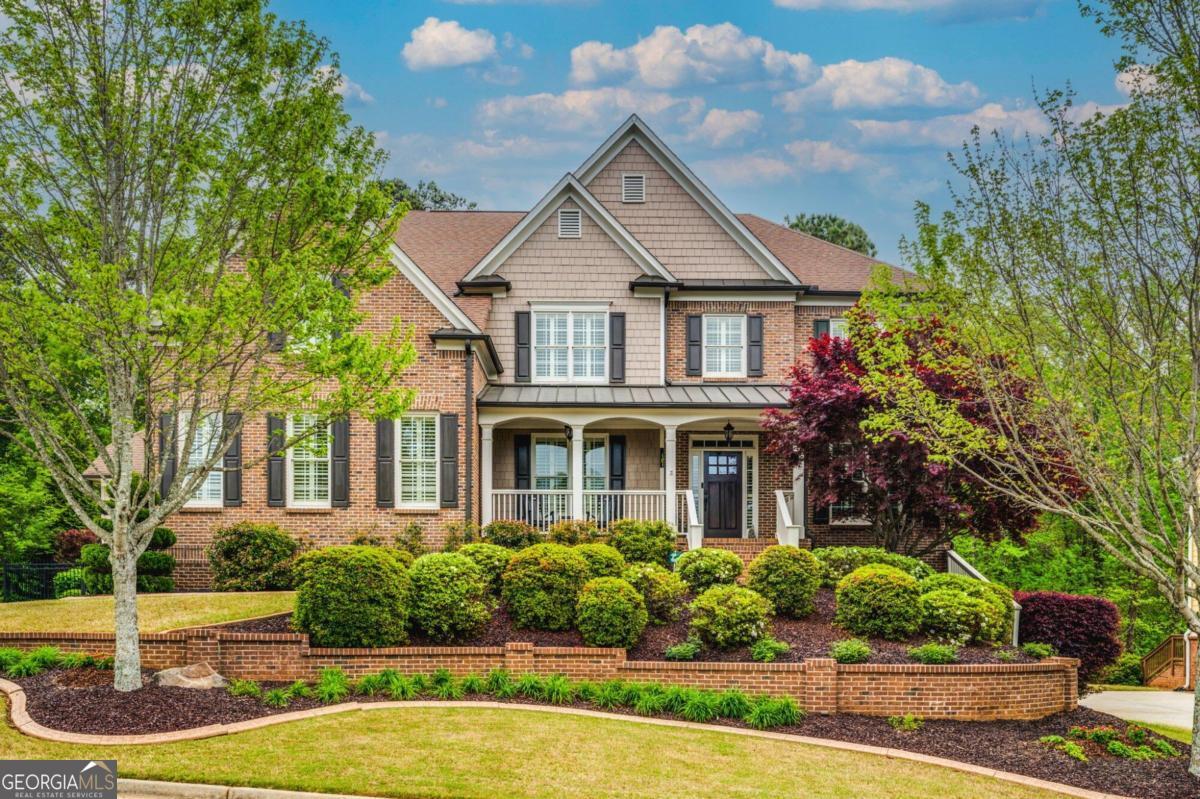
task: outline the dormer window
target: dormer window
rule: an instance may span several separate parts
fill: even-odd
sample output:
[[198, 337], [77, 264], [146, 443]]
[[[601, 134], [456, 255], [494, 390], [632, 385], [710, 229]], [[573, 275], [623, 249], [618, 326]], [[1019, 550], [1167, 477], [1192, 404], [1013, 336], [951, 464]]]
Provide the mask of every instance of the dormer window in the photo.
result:
[[645, 175], [638, 173], [624, 173], [622, 176], [622, 203], [641, 203], [645, 202]]
[[563, 208], [558, 211], [558, 238], [581, 238], [581, 211], [578, 209], [573, 209]]

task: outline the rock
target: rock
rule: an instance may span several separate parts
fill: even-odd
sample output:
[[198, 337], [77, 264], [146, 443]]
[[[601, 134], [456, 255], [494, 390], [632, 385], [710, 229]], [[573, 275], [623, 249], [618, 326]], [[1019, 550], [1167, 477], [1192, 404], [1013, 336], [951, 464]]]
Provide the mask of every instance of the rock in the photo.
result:
[[227, 685], [226, 679], [216, 672], [205, 662], [167, 669], [155, 673], [154, 678], [156, 684], [160, 686], [200, 689], [222, 688]]

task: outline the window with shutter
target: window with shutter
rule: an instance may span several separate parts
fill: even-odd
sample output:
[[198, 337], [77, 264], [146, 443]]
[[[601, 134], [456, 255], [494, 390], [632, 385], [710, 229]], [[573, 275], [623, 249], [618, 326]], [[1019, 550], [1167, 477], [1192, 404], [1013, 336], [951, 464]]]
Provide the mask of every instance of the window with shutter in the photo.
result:
[[622, 175], [622, 203], [641, 203], [645, 202], [645, 174], [626, 173]]
[[581, 238], [581, 211], [578, 209], [567, 209], [566, 208], [558, 210], [558, 238]]
[[703, 336], [703, 349], [704, 377], [746, 377], [746, 317], [742, 315], [706, 315], [704, 319]]
[[397, 478], [397, 505], [403, 508], [438, 508], [438, 457], [437, 416], [433, 414], [411, 414], [400, 418], [397, 422], [396, 470]]
[[[217, 413], [208, 413], [197, 424], [191, 447], [183, 459], [185, 470], [199, 465], [209, 458], [220, 444], [222, 436], [222, 416]], [[186, 504], [192, 507], [217, 507], [223, 504], [224, 497], [223, 484], [223, 471], [219, 468], [213, 468], [206, 475], [204, 480]], [[188, 419], [187, 414], [180, 414], [180, 426], [177, 440], [182, 443], [185, 439]]]
[[331, 495], [331, 437], [329, 427], [313, 414], [303, 414], [288, 417], [288, 440], [305, 437], [288, 450], [288, 505], [294, 507], [330, 507]]

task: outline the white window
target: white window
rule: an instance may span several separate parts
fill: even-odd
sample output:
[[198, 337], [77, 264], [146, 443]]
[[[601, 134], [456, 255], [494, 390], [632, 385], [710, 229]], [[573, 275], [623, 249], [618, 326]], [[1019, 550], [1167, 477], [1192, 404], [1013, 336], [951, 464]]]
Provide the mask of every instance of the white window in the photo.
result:
[[438, 501], [438, 418], [435, 414], [404, 416], [397, 421], [397, 436], [398, 444], [396, 477], [399, 507], [411, 508], [437, 508]]
[[302, 414], [288, 418], [288, 440], [303, 436], [305, 438], [287, 450], [288, 474], [288, 505], [296, 507], [330, 507], [331, 461], [331, 436], [329, 427], [315, 415]]
[[585, 438], [583, 451], [584, 465], [584, 483], [583, 487], [585, 491], [604, 491], [608, 489], [608, 480], [609, 474], [607, 460], [607, 452], [606, 439], [602, 437]]
[[829, 321], [829, 335], [833, 338], [849, 338], [848, 320], [845, 318], [831, 318]]
[[703, 344], [704, 376], [744, 377], [746, 373], [745, 361], [746, 319], [745, 315], [706, 315], [704, 319]]
[[622, 203], [643, 203], [645, 200], [645, 174], [626, 173], [622, 175]]
[[[565, 491], [571, 489], [570, 462], [570, 444], [564, 436], [533, 436], [533, 489], [538, 490]], [[584, 463], [584, 491], [603, 491], [608, 489], [607, 440], [604, 436], [589, 436], [584, 439], [583, 449]]]
[[[197, 423], [192, 445], [182, 463], [185, 469], [200, 465], [212, 455], [221, 442], [222, 434], [222, 416], [217, 413], [208, 413]], [[223, 471], [219, 468], [213, 468], [207, 474], [204, 480], [186, 504], [195, 507], [210, 507], [223, 505]], [[181, 446], [186, 437], [187, 418], [181, 414], [181, 422], [177, 435]]]
[[578, 209], [567, 209], [566, 208], [558, 210], [558, 238], [581, 238], [581, 211]]
[[541, 382], [604, 382], [607, 378], [607, 313], [603, 311], [554, 310], [533, 312], [533, 348], [534, 380]]

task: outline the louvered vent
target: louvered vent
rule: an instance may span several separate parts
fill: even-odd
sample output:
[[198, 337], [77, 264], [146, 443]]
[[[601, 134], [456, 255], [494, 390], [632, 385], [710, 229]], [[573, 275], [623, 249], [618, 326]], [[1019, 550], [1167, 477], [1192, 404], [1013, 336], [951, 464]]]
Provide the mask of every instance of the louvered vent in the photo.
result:
[[577, 209], [560, 209], [558, 212], [558, 238], [581, 238], [581, 211]]
[[643, 203], [645, 200], [645, 175], [641, 174], [624, 174], [622, 177], [622, 202], [627, 203]]

